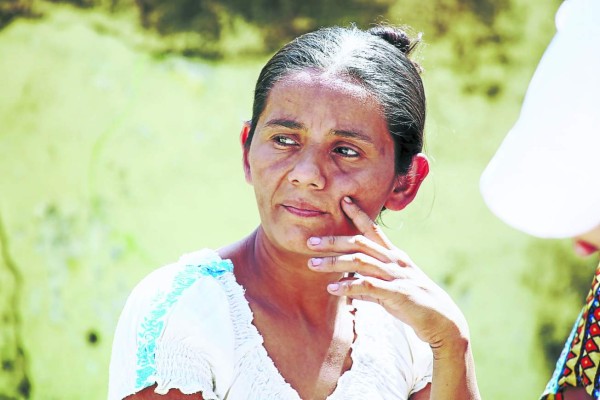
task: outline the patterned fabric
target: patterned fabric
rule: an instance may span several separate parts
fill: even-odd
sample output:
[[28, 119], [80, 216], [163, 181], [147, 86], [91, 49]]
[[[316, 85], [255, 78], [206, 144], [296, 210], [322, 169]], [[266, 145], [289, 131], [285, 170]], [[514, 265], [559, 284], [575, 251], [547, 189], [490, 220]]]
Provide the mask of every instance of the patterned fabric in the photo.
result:
[[595, 276], [584, 307], [577, 320], [556, 365], [555, 371], [540, 400], [563, 400], [562, 391], [568, 387], [582, 387], [596, 400], [600, 400], [600, 371], [598, 367], [600, 363], [600, 264], [596, 270]]

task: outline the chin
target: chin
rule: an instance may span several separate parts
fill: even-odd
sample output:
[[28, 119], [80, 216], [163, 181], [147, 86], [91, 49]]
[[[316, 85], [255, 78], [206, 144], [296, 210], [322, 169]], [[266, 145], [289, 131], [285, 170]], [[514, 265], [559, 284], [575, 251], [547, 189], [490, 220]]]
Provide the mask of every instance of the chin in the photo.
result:
[[308, 239], [313, 236], [318, 236], [317, 234], [311, 231], [299, 229], [288, 229], [284, 234], [283, 239], [277, 241], [277, 243], [283, 250], [290, 251], [295, 253], [308, 254], [309, 250], [307, 243]]
[[265, 232], [265, 235], [270, 243], [279, 251], [305, 255], [308, 257], [313, 254], [309, 249], [307, 245], [308, 239], [313, 236], [319, 236], [317, 232], [303, 228], [295, 227], [289, 227], [286, 229], [280, 229], [272, 231], [269, 233]]

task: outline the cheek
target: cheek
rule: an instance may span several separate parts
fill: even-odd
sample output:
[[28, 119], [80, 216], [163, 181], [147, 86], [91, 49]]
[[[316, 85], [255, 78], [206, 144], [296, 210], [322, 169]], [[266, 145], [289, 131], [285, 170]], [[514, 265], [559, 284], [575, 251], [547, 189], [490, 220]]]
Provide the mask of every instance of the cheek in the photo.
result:
[[273, 181], [277, 179], [275, 171], [276, 167], [274, 161], [265, 162], [268, 158], [259, 151], [252, 151], [248, 157], [248, 166], [249, 172], [252, 178], [252, 185], [254, 186], [254, 190], [258, 193], [269, 189], [267, 188], [273, 184]]
[[392, 174], [378, 173], [380, 174], [363, 173], [358, 174], [349, 174], [336, 180], [340, 183], [339, 196], [338, 201], [341, 201], [344, 196], [349, 196], [373, 219], [375, 219], [383, 207], [393, 189], [394, 178]]
[[275, 174], [279, 175], [288, 170], [292, 159], [288, 155], [280, 152], [274, 151], [268, 143], [257, 143], [256, 146], [253, 146], [248, 156], [248, 162], [252, 171], [253, 177], [255, 173], [268, 176]]
[[286, 172], [288, 168], [286, 159], [281, 157], [275, 157], [271, 154], [259, 151], [256, 151], [250, 154], [248, 165], [252, 178], [252, 184], [259, 209], [260, 208], [268, 207], [279, 189], [282, 181], [286, 176]]

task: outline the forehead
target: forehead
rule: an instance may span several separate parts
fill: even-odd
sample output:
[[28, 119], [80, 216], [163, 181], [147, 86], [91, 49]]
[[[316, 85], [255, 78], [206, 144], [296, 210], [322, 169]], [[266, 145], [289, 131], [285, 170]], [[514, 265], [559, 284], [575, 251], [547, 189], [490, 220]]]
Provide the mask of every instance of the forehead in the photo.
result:
[[367, 89], [351, 78], [347, 76], [341, 76], [335, 73], [310, 70], [307, 69], [286, 75], [276, 83], [271, 91], [271, 94], [281, 95], [289, 91], [296, 92], [301, 91], [328, 98], [330, 101], [337, 97], [338, 102], [353, 102], [379, 108], [379, 103], [375, 97]]
[[274, 85], [269, 94], [264, 111], [260, 119], [279, 118], [302, 119], [298, 122], [321, 125], [325, 124], [332, 128], [356, 128], [360, 130], [379, 130], [389, 134], [386, 121], [380, 104], [374, 95], [365, 88], [348, 77], [320, 71], [304, 70], [286, 75]]

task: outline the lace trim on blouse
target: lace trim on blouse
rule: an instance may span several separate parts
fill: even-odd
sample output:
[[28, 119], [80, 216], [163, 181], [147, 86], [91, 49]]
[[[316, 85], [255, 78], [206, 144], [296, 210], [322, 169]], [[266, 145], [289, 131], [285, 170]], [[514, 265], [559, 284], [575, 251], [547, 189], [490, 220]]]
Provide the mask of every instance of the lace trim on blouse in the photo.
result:
[[223, 285], [230, 304], [233, 323], [236, 351], [239, 358], [235, 364], [237, 368], [247, 374], [251, 374], [247, 381], [252, 382], [247, 398], [258, 398], [266, 400], [283, 398], [293, 400], [301, 400], [296, 391], [287, 383], [279, 372], [263, 346], [263, 338], [253, 324], [253, 314], [244, 295], [244, 289], [235, 280], [232, 273], [223, 278]]

